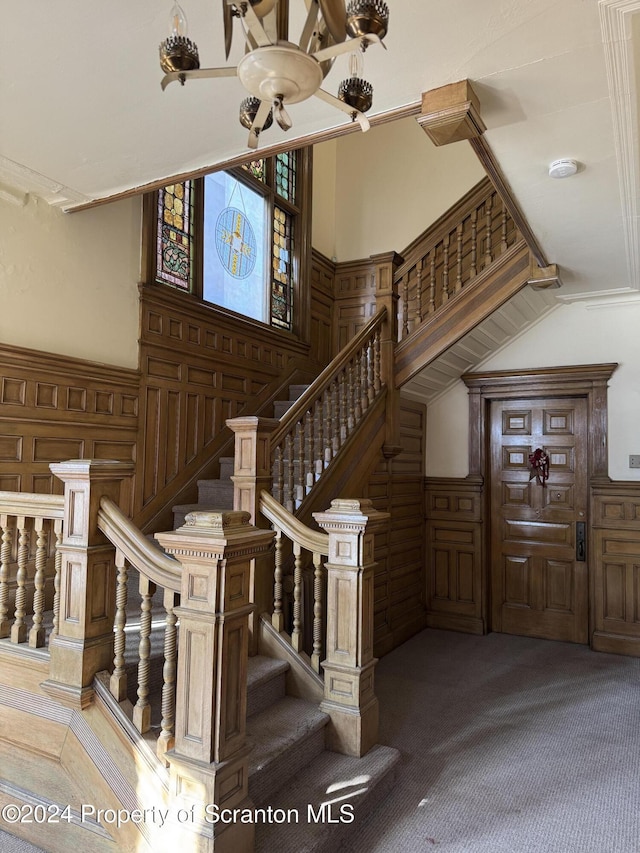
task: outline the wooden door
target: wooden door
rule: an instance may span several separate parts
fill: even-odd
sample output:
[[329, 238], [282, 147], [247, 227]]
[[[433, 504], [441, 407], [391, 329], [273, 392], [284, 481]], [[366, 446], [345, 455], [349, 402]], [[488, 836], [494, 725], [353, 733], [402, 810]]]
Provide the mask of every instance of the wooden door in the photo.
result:
[[[584, 643], [588, 642], [588, 586], [587, 563], [576, 559], [576, 524], [587, 522], [587, 403], [585, 398], [550, 398], [544, 399], [493, 401], [491, 407], [491, 591], [493, 630], [515, 634]], [[549, 477], [544, 487], [529, 477], [529, 454], [539, 447], [544, 449], [550, 460]]]

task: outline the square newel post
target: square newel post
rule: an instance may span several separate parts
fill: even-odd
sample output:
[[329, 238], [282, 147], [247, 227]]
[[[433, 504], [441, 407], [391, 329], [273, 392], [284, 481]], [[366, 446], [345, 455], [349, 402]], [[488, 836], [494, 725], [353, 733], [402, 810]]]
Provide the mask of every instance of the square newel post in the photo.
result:
[[375, 265], [376, 303], [376, 311], [380, 311], [383, 307], [387, 309], [387, 319], [382, 328], [380, 344], [381, 378], [387, 389], [386, 420], [386, 436], [383, 451], [385, 458], [391, 459], [401, 451], [400, 440], [399, 407], [400, 396], [395, 384], [395, 365], [394, 350], [399, 338], [398, 331], [398, 312], [399, 294], [394, 280], [396, 271], [404, 262], [404, 258], [394, 251], [370, 256]]
[[250, 524], [249, 513], [237, 511], [190, 512], [184, 525], [176, 531], [155, 535], [164, 550], [182, 563], [181, 602], [174, 612], [180, 621], [176, 691], [175, 747], [165, 754], [170, 766], [171, 792], [179, 808], [183, 807], [196, 816], [189, 826], [194, 832], [190, 853], [239, 853], [253, 851], [254, 826], [240, 821], [215, 823], [205, 818], [204, 805], [216, 805], [219, 809], [252, 808], [248, 795], [248, 750], [245, 740], [249, 616], [253, 609], [250, 599], [250, 565], [252, 560], [269, 549], [274, 535], [271, 530], [260, 530]]
[[111, 668], [113, 664], [115, 601], [115, 582], [114, 549], [98, 528], [98, 513], [101, 498], [107, 496], [116, 503], [120, 503], [123, 480], [132, 477], [134, 467], [129, 463], [104, 460], [72, 460], [50, 464], [50, 469], [64, 484], [64, 520], [62, 541], [59, 547], [61, 558], [58, 631], [50, 643], [50, 672], [48, 680], [42, 685], [46, 692], [62, 703], [77, 709], [84, 708], [92, 702], [94, 693], [91, 685], [97, 672]]
[[328, 747], [335, 752], [361, 757], [378, 741], [378, 701], [374, 692], [374, 673], [376, 661], [373, 655], [374, 587], [374, 533], [387, 523], [390, 514], [376, 511], [368, 499], [340, 499], [332, 501], [330, 509], [325, 512], [313, 514], [316, 521], [329, 535], [329, 551], [327, 569], [327, 624], [326, 659], [322, 664], [324, 671], [324, 699], [320, 707], [332, 717], [328, 730]]
[[[234, 464], [234, 473], [232, 477], [234, 485], [234, 510], [242, 510], [248, 512], [252, 523], [261, 528], [269, 528], [269, 522], [261, 515], [259, 507], [261, 490], [272, 492], [273, 478], [271, 459], [271, 436], [281, 422], [277, 419], [248, 416], [226, 420], [226, 424], [235, 433]], [[256, 607], [250, 618], [250, 633], [251, 655], [257, 654], [258, 633], [257, 626], [262, 612], [271, 612], [273, 605], [273, 562], [270, 556], [252, 561], [250, 601]]]

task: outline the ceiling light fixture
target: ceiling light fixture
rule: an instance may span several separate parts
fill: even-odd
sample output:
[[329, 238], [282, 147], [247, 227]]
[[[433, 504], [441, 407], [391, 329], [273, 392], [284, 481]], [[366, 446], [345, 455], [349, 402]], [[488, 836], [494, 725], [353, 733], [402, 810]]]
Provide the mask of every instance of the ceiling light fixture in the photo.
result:
[[[165, 75], [161, 83], [163, 91], [171, 82], [179, 81], [183, 86], [188, 79], [237, 76], [249, 95], [240, 105], [240, 122], [249, 132], [248, 148], [257, 148], [259, 134], [268, 128], [274, 119], [284, 131], [293, 125], [285, 107], [315, 96], [349, 115], [352, 121], [358, 121], [363, 131], [369, 130], [369, 122], [364, 113], [372, 107], [373, 87], [362, 77], [364, 52], [370, 44], [381, 43], [388, 30], [389, 9], [383, 0], [353, 0], [345, 7], [345, 0], [306, 0], [307, 16], [298, 45], [287, 41], [288, 22], [283, 26], [277, 0], [222, 0], [226, 59], [231, 49], [234, 18], [240, 18], [247, 50], [236, 67], [200, 68], [197, 45], [189, 39], [186, 15], [177, 2], [170, 12], [170, 35], [160, 46], [160, 63]], [[349, 77], [340, 84], [337, 98], [320, 88], [336, 56], [350, 52]]]
[[566, 158], [553, 161], [549, 166], [549, 176], [553, 178], [564, 178], [572, 176], [577, 173], [579, 166], [578, 162], [573, 159], [568, 159]]

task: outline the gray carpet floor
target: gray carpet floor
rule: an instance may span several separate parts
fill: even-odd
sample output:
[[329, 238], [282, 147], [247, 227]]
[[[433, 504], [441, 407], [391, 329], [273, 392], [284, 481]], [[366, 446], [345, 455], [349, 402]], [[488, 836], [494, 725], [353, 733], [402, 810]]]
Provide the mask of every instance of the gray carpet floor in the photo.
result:
[[378, 810], [348, 839], [345, 848], [356, 853], [409, 853], [434, 850], [451, 853], [635, 853], [640, 850], [640, 659], [595, 653], [583, 646], [495, 634], [479, 637], [428, 629], [381, 660], [376, 672], [376, 691], [380, 700], [381, 741], [399, 749], [403, 755], [395, 787]]

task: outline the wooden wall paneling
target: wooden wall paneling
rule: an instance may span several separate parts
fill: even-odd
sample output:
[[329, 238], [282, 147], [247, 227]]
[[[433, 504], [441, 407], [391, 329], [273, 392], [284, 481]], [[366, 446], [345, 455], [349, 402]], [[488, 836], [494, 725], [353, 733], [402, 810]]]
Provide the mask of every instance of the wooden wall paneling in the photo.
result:
[[115, 459], [135, 463], [138, 459], [139, 372], [64, 356], [0, 344], [0, 489], [44, 493], [62, 493], [62, 484], [50, 472], [48, 464], [73, 458]]
[[326, 366], [331, 360], [333, 356], [333, 342], [332, 321], [334, 305], [334, 286], [335, 264], [316, 251], [312, 251], [311, 268], [311, 327], [310, 331], [311, 355], [322, 367]]
[[482, 634], [486, 631], [486, 604], [484, 597], [483, 560], [482, 485], [451, 478], [427, 478], [425, 496], [427, 524], [427, 623], [432, 627]]
[[375, 263], [369, 258], [356, 261], [335, 264], [334, 293], [335, 297], [333, 324], [333, 354], [337, 354], [369, 321], [376, 313]]
[[593, 530], [591, 546], [593, 550], [593, 565], [592, 595], [594, 618], [592, 644], [593, 650], [640, 656], [640, 482], [613, 482], [595, 486], [592, 490], [592, 508]]

